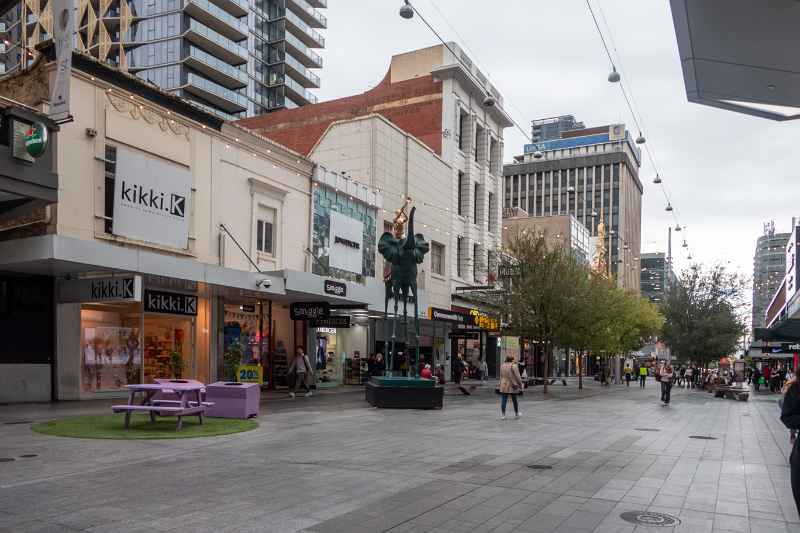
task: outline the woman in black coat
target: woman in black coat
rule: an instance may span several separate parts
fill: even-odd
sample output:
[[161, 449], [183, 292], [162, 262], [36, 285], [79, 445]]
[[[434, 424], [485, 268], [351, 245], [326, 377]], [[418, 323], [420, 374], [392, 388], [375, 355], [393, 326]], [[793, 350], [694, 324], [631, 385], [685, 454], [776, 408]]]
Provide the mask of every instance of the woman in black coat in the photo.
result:
[[[787, 388], [783, 401], [781, 409], [781, 420], [788, 429], [792, 430], [800, 430], [800, 386], [796, 381]], [[800, 439], [796, 439], [792, 447], [790, 458], [790, 473], [792, 491], [798, 512], [800, 512], [800, 448]]]

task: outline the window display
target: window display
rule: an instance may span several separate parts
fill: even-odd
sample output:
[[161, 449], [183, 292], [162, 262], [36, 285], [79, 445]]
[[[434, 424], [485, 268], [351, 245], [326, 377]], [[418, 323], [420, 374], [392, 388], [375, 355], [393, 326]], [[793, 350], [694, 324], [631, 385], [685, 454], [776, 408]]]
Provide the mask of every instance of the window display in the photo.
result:
[[194, 349], [193, 343], [194, 335], [194, 318], [152, 314], [146, 314], [144, 318], [144, 383], [152, 383], [157, 378], [192, 378], [195, 372]]
[[140, 383], [141, 379], [142, 358], [140, 328], [141, 314], [137, 304], [119, 304], [115, 305], [83, 305], [81, 309], [81, 392], [95, 392], [121, 390], [128, 384]]
[[240, 365], [261, 365], [263, 369], [263, 378], [265, 383], [269, 382], [270, 359], [269, 354], [269, 303], [260, 302], [247, 304], [224, 304], [225, 324], [223, 330], [223, 376], [226, 381], [236, 381], [236, 367]]
[[315, 356], [316, 376], [317, 386], [321, 388], [338, 386], [342, 383], [343, 377], [343, 357], [337, 356], [337, 345], [336, 330], [333, 328], [318, 328], [316, 337]]

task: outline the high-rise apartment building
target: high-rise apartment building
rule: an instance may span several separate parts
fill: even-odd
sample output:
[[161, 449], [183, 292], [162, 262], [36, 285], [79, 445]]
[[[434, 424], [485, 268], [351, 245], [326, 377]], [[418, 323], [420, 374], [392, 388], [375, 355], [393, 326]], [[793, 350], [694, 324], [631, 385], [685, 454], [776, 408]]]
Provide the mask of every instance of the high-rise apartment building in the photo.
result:
[[[76, 48], [100, 60], [185, 98], [202, 108], [228, 120], [250, 117], [278, 109], [296, 107], [316, 102], [317, 98], [308, 90], [320, 87], [320, 78], [311, 70], [322, 68], [322, 59], [313, 49], [325, 48], [325, 40], [318, 30], [327, 27], [327, 20], [317, 9], [328, 7], [326, 0], [153, 0], [76, 0]], [[0, 16], [0, 27], [5, 24], [6, 42], [0, 56], [0, 72], [11, 72], [31, 63], [36, 57], [35, 45], [51, 37], [53, 28], [52, 0], [23, 0]]]
[[600, 127], [561, 131], [559, 138], [526, 145], [523, 156], [515, 157], [515, 163], [504, 166], [504, 207], [519, 207], [532, 216], [573, 215], [589, 229], [592, 236], [597, 236], [598, 224], [603, 221], [606, 228], [605, 245], [610, 274], [614, 275], [621, 286], [638, 291], [640, 287], [641, 199], [643, 187], [638, 175], [641, 159], [641, 152], [622, 123]]
[[752, 309], [752, 329], [767, 327], [764, 320], [767, 307], [783, 282], [786, 275], [786, 247], [791, 233], [774, 233], [774, 229], [770, 229], [765, 234], [758, 238], [754, 258]]
[[581, 129], [585, 129], [585, 123], [576, 121], [574, 115], [561, 115], [563, 116], [532, 120], [531, 139], [533, 143], [556, 139], [560, 138], [562, 132], [572, 130]]
[[677, 282], [677, 278], [671, 266], [668, 259], [664, 253], [642, 253], [640, 257], [641, 268], [640, 283], [641, 294], [657, 304], [664, 301], [664, 297], [668, 290], [672, 286]]

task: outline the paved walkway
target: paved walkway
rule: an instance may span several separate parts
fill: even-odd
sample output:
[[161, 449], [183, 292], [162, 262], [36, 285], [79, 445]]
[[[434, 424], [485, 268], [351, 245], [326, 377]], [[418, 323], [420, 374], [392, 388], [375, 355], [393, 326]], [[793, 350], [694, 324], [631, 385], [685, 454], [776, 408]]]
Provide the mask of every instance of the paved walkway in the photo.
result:
[[[713, 398], [709, 393], [675, 389], [671, 407], [661, 407], [655, 382], [646, 388], [615, 386], [603, 389], [587, 379], [585, 391], [555, 385], [547, 401], [539, 388], [525, 392], [522, 419], [501, 421], [491, 384], [466, 397], [450, 389], [442, 411], [392, 411], [367, 408], [359, 390], [296, 399], [267, 401], [258, 430], [242, 434], [204, 439], [129, 442], [57, 438], [32, 433], [26, 420], [106, 409], [102, 404], [62, 404], [51, 406], [0, 406], [0, 457], [15, 458], [13, 462], [0, 462], [0, 531], [26, 532], [293, 531], [318, 532], [427, 531], [621, 533], [652, 531], [765, 533], [800, 532], [800, 521], [788, 486], [788, 433], [779, 422], [775, 396], [758, 396], [745, 403]], [[663, 512], [681, 521], [676, 527], [639, 527], [621, 518], [624, 512]], [[714, 437], [704, 441], [690, 436]]]

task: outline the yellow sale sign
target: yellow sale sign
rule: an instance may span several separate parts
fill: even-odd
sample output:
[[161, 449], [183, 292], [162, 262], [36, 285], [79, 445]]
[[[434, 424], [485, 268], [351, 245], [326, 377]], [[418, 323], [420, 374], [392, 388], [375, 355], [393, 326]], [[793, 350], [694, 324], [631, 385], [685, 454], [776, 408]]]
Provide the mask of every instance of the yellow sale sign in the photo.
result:
[[238, 365], [236, 368], [236, 378], [238, 382], [247, 383], [263, 383], [263, 368], [259, 365]]

